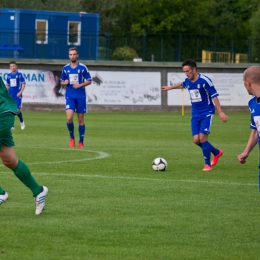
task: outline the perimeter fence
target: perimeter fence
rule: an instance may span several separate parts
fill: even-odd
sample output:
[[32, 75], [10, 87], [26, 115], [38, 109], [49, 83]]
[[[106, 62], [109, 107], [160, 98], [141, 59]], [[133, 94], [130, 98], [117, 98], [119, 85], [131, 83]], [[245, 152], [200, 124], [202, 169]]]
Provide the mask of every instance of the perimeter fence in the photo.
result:
[[[194, 59], [198, 62], [213, 62], [236, 63], [254, 63], [258, 60], [253, 53], [254, 43], [251, 36], [247, 35], [240, 35], [232, 36], [231, 34], [223, 35], [176, 34], [174, 33], [169, 34], [149, 33], [144, 34], [122, 33], [100, 33], [96, 35], [92, 35], [87, 32], [81, 32], [81, 42], [85, 42], [85, 46], [76, 46], [80, 48], [80, 58], [87, 60], [131, 60], [134, 58], [144, 61], [171, 62], [180, 62], [188, 58]], [[45, 35], [42, 36], [45, 40], [44, 42], [39, 42], [39, 35], [31, 34], [6, 32], [0, 35], [0, 57], [9, 58], [55, 59], [68, 59], [67, 49], [74, 45], [66, 39], [71, 36], [57, 33], [48, 34], [48, 42]], [[113, 54], [120, 48], [124, 48], [132, 51], [131, 56], [126, 52], [122, 52], [120, 57]], [[98, 41], [95, 40], [98, 36]], [[92, 46], [97, 43], [97, 46]]]

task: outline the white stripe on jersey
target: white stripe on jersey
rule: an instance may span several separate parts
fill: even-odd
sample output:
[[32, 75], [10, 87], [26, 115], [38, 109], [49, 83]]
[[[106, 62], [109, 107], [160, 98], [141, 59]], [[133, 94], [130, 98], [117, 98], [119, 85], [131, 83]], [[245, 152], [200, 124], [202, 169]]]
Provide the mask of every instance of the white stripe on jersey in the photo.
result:
[[204, 79], [209, 85], [210, 87], [214, 86], [213, 82], [205, 75], [200, 73], [200, 78]]

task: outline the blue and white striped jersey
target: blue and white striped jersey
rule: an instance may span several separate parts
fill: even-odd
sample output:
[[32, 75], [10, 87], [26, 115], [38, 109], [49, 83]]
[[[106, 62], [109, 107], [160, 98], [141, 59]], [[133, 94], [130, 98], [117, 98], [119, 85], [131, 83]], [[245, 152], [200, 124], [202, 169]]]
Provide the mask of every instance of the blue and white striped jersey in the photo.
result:
[[256, 130], [257, 130], [258, 134], [258, 143], [260, 146], [260, 100], [256, 100], [258, 99], [255, 97], [254, 97], [248, 102], [248, 106], [251, 114], [251, 121], [250, 128]]
[[77, 66], [73, 69], [70, 65], [70, 63], [64, 66], [62, 70], [62, 73], [60, 79], [62, 81], [68, 80], [70, 82], [69, 83], [66, 88], [66, 92], [65, 97], [77, 98], [81, 98], [85, 96], [86, 96], [85, 87], [77, 88], [78, 89], [73, 88], [73, 84], [80, 84], [84, 82], [85, 80], [92, 81], [91, 75], [90, 74], [86, 66], [83, 64], [79, 62]]
[[189, 91], [192, 108], [192, 117], [202, 117], [214, 114], [215, 112], [215, 107], [212, 98], [219, 96], [210, 78], [203, 74], [199, 73], [198, 79], [194, 82], [193, 83], [190, 79], [186, 78], [184, 82], [182, 82], [182, 86], [187, 89]]
[[9, 88], [9, 92], [11, 96], [16, 96], [19, 91], [20, 93], [21, 88], [23, 83], [26, 83], [23, 74], [18, 71], [15, 73], [8, 73], [6, 83], [7, 81], [7, 85]]

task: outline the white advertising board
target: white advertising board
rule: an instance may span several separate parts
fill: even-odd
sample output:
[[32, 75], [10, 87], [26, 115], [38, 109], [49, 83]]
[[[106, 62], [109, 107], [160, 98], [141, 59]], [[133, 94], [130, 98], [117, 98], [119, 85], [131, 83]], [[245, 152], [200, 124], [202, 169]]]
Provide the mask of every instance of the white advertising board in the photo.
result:
[[87, 87], [88, 102], [89, 104], [116, 105], [161, 105], [161, 72], [121, 72], [99, 71], [91, 71], [93, 82], [90, 86]]
[[[243, 83], [243, 73], [205, 73], [205, 75], [211, 78], [216, 89], [219, 94], [218, 97], [222, 106], [247, 106], [248, 102], [252, 96], [249, 95], [246, 90]], [[182, 100], [184, 101], [184, 105], [190, 105], [190, 98], [189, 93], [186, 88], [183, 93], [181, 89], [177, 89], [168, 91], [168, 95], [167, 102], [168, 105], [182, 105]], [[185, 79], [185, 73], [167, 73], [167, 86], [173, 85], [177, 83], [183, 82]]]
[[[51, 71], [37, 70], [21, 70], [20, 72], [24, 75], [26, 83], [25, 89], [23, 93], [23, 103], [48, 103], [65, 104], [64, 96], [60, 93], [59, 88], [59, 77], [55, 73]], [[0, 75], [3, 79], [6, 84], [7, 75], [11, 70], [6, 70], [0, 69]]]
[[[86, 87], [86, 90], [89, 104], [112, 105], [161, 105], [161, 72], [122, 72], [110, 71], [112, 72], [104, 71], [90, 71], [93, 80], [92, 84]], [[51, 71], [35, 70], [21, 70], [26, 80], [26, 87], [23, 93], [23, 103], [49, 103], [64, 104], [64, 94], [65, 90], [60, 87], [59, 80], [60, 73], [56, 73]], [[11, 71], [9, 70], [0, 69], [0, 74], [6, 83], [7, 74]]]

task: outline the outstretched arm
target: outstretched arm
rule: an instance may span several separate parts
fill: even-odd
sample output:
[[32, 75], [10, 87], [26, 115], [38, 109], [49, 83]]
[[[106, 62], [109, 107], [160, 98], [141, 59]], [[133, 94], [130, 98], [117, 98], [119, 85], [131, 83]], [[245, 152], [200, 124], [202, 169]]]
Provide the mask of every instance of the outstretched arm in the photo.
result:
[[171, 90], [174, 89], [181, 89], [184, 87], [180, 84], [182, 83], [178, 83], [172, 86], [162, 86], [162, 90], [165, 91]]
[[245, 149], [244, 152], [243, 152], [237, 156], [239, 162], [242, 164], [246, 163], [246, 159], [257, 143], [258, 141], [258, 135], [257, 130], [252, 129], [250, 135]]

